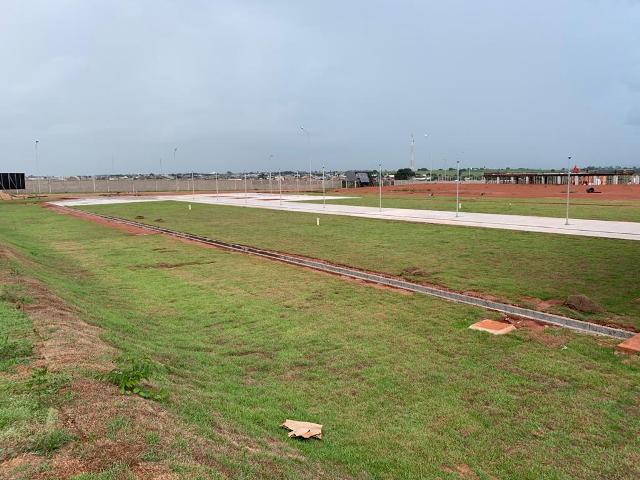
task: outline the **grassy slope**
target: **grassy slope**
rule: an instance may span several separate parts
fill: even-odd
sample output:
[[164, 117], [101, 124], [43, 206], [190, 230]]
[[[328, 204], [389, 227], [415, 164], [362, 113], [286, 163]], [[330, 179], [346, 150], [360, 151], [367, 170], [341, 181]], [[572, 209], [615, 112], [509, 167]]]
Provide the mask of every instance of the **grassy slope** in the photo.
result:
[[[564, 218], [567, 209], [562, 198], [507, 198], [485, 197], [461, 197], [462, 212], [490, 213], [516, 215], [527, 215]], [[626, 200], [627, 201], [599, 199], [573, 199], [570, 211], [571, 218], [625, 221], [640, 222], [640, 201]], [[455, 211], [456, 196], [440, 196], [428, 197], [425, 192], [406, 195], [385, 194], [383, 198], [383, 206], [389, 208], [425, 209], [443, 211]], [[327, 203], [351, 205], [379, 207], [379, 197], [374, 194], [363, 194], [357, 198], [340, 200], [331, 200]], [[316, 200], [312, 203], [321, 203]]]
[[8, 279], [2, 278], [0, 282], [0, 462], [19, 454], [28, 452], [46, 455], [66, 444], [71, 438], [67, 432], [57, 426], [57, 411], [55, 407], [65, 398], [58, 391], [66, 383], [66, 376], [62, 374], [53, 374], [43, 370], [35, 370], [30, 377], [16, 374], [17, 367], [31, 362], [33, 344], [36, 339], [31, 322], [26, 315], [4, 299]]
[[[637, 273], [637, 260], [640, 250], [640, 242], [474, 228], [419, 224], [323, 215], [320, 228], [315, 225], [317, 215], [220, 206], [193, 205], [190, 212], [184, 203], [163, 202], [84, 207], [88, 210], [132, 218], [143, 216], [145, 222], [205, 235], [215, 238], [316, 257], [364, 268], [400, 275], [407, 269], [417, 267], [425, 273], [420, 277], [410, 276], [411, 280], [430, 282], [463, 291], [477, 291], [529, 306], [524, 296], [535, 297], [545, 300], [564, 300], [570, 294], [585, 294], [606, 308], [613, 322], [640, 327], [640, 278]], [[557, 311], [579, 318], [589, 317], [558, 307]]]
[[124, 351], [147, 354], [170, 369], [160, 383], [173, 393], [171, 407], [204, 431], [214, 435], [216, 423], [230, 422], [262, 439], [284, 437], [277, 424], [285, 418], [305, 419], [326, 424], [326, 438], [321, 442], [290, 442], [306, 455], [322, 461], [329, 471], [335, 462], [354, 474], [368, 472], [373, 478], [459, 478], [448, 470], [465, 464], [482, 478], [633, 478], [639, 476], [640, 366], [637, 360], [613, 355], [610, 342], [558, 331], [543, 334], [550, 347], [525, 330], [501, 339], [469, 331], [466, 326], [486, 313], [420, 296], [399, 294], [276, 263], [184, 244], [159, 236], [133, 236], [34, 207], [1, 206], [0, 240], [12, 244], [42, 266], [35, 274], [84, 312], [88, 320], [105, 327], [107, 339]]

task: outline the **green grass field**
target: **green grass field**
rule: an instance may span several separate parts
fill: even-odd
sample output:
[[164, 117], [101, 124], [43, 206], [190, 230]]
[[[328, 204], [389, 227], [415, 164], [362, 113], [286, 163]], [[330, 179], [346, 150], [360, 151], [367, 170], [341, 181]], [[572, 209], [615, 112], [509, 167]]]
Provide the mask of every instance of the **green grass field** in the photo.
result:
[[[503, 198], [475, 196], [477, 197], [461, 197], [462, 212], [487, 213], [515, 215], [526, 215], [564, 218], [566, 213], [566, 204], [562, 198]], [[620, 200], [586, 199], [581, 198], [572, 200], [570, 208], [570, 218], [640, 222], [640, 200]], [[430, 197], [424, 192], [405, 195], [396, 195], [387, 192], [383, 197], [383, 208], [394, 208], [423, 209], [441, 211], [456, 211], [456, 196], [439, 196]], [[379, 207], [379, 195], [365, 193], [357, 198], [337, 200], [328, 200], [328, 203], [347, 205]], [[339, 190], [334, 193], [340, 195]], [[318, 200], [312, 203], [320, 203]]]
[[[466, 329], [470, 323], [487, 316], [486, 312], [417, 295], [401, 294], [278, 263], [182, 243], [159, 235], [134, 236], [86, 221], [53, 213], [35, 205], [0, 205], [0, 241], [21, 253], [37, 266], [30, 273], [45, 282], [92, 323], [105, 328], [104, 339], [123, 352], [147, 355], [164, 368], [156, 382], [171, 393], [165, 406], [213, 439], [220, 424], [230, 424], [264, 442], [286, 442], [330, 472], [344, 472], [359, 478], [460, 478], [459, 471], [471, 478], [531, 479], [548, 478], [637, 478], [640, 474], [640, 360], [613, 354], [611, 341], [553, 329], [542, 332], [519, 330], [510, 336], [494, 337]], [[296, 238], [303, 244], [308, 217], [289, 227], [280, 222], [291, 219], [273, 212], [195, 206], [189, 221], [198, 218], [207, 233], [224, 233], [214, 225], [251, 220], [256, 234], [279, 245], [283, 238]], [[324, 423], [326, 437], [321, 441], [291, 441], [278, 425], [287, 417]], [[165, 226], [187, 216], [184, 204], [147, 204], [131, 207], [130, 213], [165, 219]], [[336, 216], [336, 225], [315, 234], [337, 246], [347, 226]], [[358, 224], [351, 219], [354, 238], [368, 238], [376, 225]], [[231, 470], [239, 478], [252, 478], [251, 471]], [[268, 224], [287, 230], [287, 235], [274, 235]], [[282, 457], [280, 461], [295, 468], [296, 460]], [[412, 254], [419, 258], [429, 253], [416, 250]], [[374, 250], [381, 239], [369, 239]], [[23, 335], [24, 325], [17, 325], [17, 335]], [[395, 265], [381, 256], [381, 265]], [[447, 259], [454, 264], [454, 248]]]
[[85, 207], [86, 210], [129, 218], [144, 217], [141, 221], [224, 240], [310, 256], [367, 269], [403, 276], [411, 280], [441, 285], [460, 291], [474, 291], [526, 306], [536, 306], [532, 298], [563, 301], [571, 294], [584, 294], [604, 307], [607, 314], [584, 314], [558, 305], [551, 310], [578, 318], [605, 319], [609, 322], [640, 327], [640, 278], [637, 272], [637, 260], [640, 250], [640, 242], [619, 240], [413, 223], [326, 215], [322, 216], [320, 228], [315, 225], [317, 215], [235, 207], [194, 204], [189, 212], [186, 204], [177, 202], [149, 202]]

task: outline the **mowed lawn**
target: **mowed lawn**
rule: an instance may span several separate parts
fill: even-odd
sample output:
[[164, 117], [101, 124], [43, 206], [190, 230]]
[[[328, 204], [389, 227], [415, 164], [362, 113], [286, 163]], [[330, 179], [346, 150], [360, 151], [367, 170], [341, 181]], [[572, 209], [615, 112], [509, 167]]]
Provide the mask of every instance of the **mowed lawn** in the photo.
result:
[[640, 276], [638, 272], [640, 242], [526, 232], [424, 224], [326, 215], [321, 217], [320, 226], [316, 226], [316, 214], [275, 211], [237, 207], [193, 204], [191, 212], [184, 202], [149, 202], [82, 207], [86, 210], [129, 218], [143, 217], [139, 221], [208, 236], [213, 238], [310, 256], [367, 269], [403, 276], [414, 281], [436, 284], [460, 291], [472, 291], [534, 308], [538, 299], [562, 303], [569, 295], [584, 294], [607, 310], [605, 314], [584, 314], [559, 305], [551, 310], [577, 318], [600, 320], [640, 328]]
[[[482, 196], [460, 196], [461, 212], [488, 213], [498, 214], [539, 216], [565, 218], [566, 212], [566, 204], [563, 198], [505, 198]], [[572, 199], [570, 207], [570, 217], [578, 219], [590, 219], [619, 221], [640, 222], [640, 200], [609, 200], [596, 195], [597, 199]], [[403, 195], [385, 193], [383, 197], [383, 207], [392, 208], [423, 209], [441, 211], [456, 211], [456, 197], [451, 195], [443, 196], [437, 195], [430, 197], [427, 192], [409, 192]], [[356, 198], [335, 200], [327, 200], [327, 203], [347, 205], [379, 207], [379, 198], [377, 194], [365, 193]], [[333, 194], [340, 195], [339, 189]], [[320, 199], [311, 203], [320, 203]], [[349, 193], [354, 196], [358, 194]]]
[[[183, 243], [158, 235], [133, 236], [117, 230], [29, 205], [0, 205], [0, 241], [21, 252], [40, 267], [30, 271], [77, 308], [87, 320], [104, 328], [104, 338], [122, 351], [150, 357], [164, 368], [156, 382], [171, 393], [165, 404], [206, 435], [216, 438], [219, 424], [229, 425], [264, 442], [285, 441], [311, 459], [321, 462], [327, 472], [344, 472], [359, 478], [460, 478], [460, 471], [470, 478], [532, 479], [547, 478], [638, 478], [640, 474], [640, 359], [612, 353], [613, 341], [552, 329], [541, 332], [522, 330], [504, 337], [494, 337], [466, 329], [473, 322], [486, 316], [486, 312], [418, 295], [406, 295], [275, 262]], [[286, 417], [325, 424], [325, 438], [321, 441], [290, 441], [278, 426]], [[220, 215], [220, 209], [194, 207], [193, 214]], [[150, 205], [167, 217], [176, 205]], [[265, 237], [271, 235], [263, 220], [254, 226]], [[175, 217], [187, 214], [183, 204]]]

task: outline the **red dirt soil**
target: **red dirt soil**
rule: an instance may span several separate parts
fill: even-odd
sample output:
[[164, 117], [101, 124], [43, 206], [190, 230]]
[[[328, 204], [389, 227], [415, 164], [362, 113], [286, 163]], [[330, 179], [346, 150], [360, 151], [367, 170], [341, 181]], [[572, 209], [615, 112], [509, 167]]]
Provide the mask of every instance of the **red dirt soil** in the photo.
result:
[[[467, 197], [480, 196], [510, 198], [564, 198], [566, 194], [566, 185], [532, 185], [460, 183], [460, 195]], [[574, 186], [570, 188], [572, 198], [581, 198], [597, 200], [640, 200], [640, 185], [603, 185], [595, 187], [599, 193], [587, 194], [585, 185]], [[434, 193], [434, 195], [447, 196], [456, 196], [456, 183], [426, 183], [422, 184], [402, 185], [383, 187], [383, 192], [397, 196]], [[355, 195], [378, 194], [378, 187], [364, 187], [355, 189], [339, 189], [332, 192], [344, 195], [350, 194]]]

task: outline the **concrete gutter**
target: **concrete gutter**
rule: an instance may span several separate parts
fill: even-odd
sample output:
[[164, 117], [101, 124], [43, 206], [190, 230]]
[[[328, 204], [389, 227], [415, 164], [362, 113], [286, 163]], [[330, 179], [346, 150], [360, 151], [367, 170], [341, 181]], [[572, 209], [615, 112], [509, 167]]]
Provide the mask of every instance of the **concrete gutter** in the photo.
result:
[[[464, 304], [531, 320], [584, 333], [595, 334], [625, 340], [634, 336], [635, 332], [622, 329], [579, 320], [571, 318], [484, 299], [435, 287], [422, 285], [400, 279], [349, 267], [336, 265], [322, 261], [299, 257], [235, 243], [230, 243], [201, 236], [168, 229], [122, 218], [83, 211], [82, 213], [116, 222], [142, 228], [178, 238], [194, 241], [228, 250], [252, 255], [310, 268], [321, 271], [423, 294], [435, 297], [460, 304]], [[72, 210], [67, 207], [57, 207]]]

